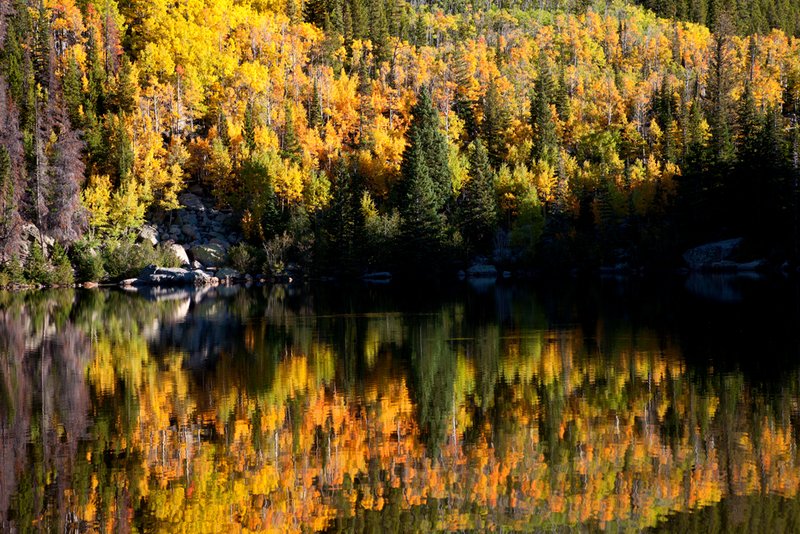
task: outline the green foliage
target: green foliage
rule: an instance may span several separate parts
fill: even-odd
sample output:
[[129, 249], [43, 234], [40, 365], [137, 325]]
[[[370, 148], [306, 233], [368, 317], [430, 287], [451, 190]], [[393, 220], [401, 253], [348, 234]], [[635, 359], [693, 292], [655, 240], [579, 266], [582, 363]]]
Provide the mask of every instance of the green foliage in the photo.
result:
[[228, 256], [229, 262], [233, 268], [243, 273], [252, 273], [257, 269], [258, 265], [258, 252], [256, 248], [245, 243], [241, 243], [231, 247], [228, 251]]
[[489, 160], [494, 168], [498, 168], [505, 159], [507, 152], [505, 131], [508, 126], [508, 114], [497, 87], [496, 82], [493, 78], [489, 84], [483, 100], [483, 118], [481, 124], [481, 132], [483, 141], [487, 148]]
[[23, 267], [16, 255], [13, 255], [11, 258], [0, 266], [0, 287], [8, 287], [14, 285], [23, 284], [25, 281]]
[[472, 252], [485, 253], [490, 250], [497, 223], [497, 209], [494, 182], [494, 174], [489, 163], [488, 154], [481, 141], [477, 140], [470, 145], [470, 166], [469, 179], [462, 189], [459, 201], [459, 215], [461, 231]]
[[70, 257], [75, 268], [75, 273], [78, 281], [85, 282], [102, 280], [106, 275], [103, 263], [103, 257], [98, 251], [96, 246], [86, 239], [82, 239], [73, 244], [70, 250]]
[[63, 247], [57, 242], [53, 248], [50, 260], [52, 267], [50, 277], [50, 284], [60, 286], [69, 286], [75, 284], [75, 274], [69, 259]]
[[136, 243], [126, 239], [111, 240], [105, 244], [102, 251], [103, 267], [109, 279], [114, 280], [135, 277], [143, 269], [149, 265], [156, 265], [162, 267], [180, 267], [181, 262], [170, 249], [161, 245], [154, 247], [148, 242]]
[[41, 245], [35, 243], [30, 245], [29, 253], [24, 266], [23, 275], [24, 279], [29, 283], [43, 285], [49, 285], [51, 282], [51, 272], [43, 251]]

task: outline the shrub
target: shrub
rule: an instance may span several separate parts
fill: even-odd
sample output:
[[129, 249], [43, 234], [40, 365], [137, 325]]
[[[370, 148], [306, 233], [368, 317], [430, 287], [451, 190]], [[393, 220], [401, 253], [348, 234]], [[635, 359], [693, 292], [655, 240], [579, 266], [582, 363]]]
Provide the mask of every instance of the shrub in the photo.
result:
[[148, 242], [135, 244], [127, 240], [111, 241], [104, 247], [102, 256], [105, 269], [109, 278], [114, 279], [128, 278], [136, 276], [146, 266], [153, 264], [163, 267], [179, 267], [181, 262], [170, 248], [159, 245], [155, 247]]
[[42, 248], [39, 244], [32, 244], [23, 270], [23, 276], [25, 281], [33, 284], [48, 285], [51, 283], [51, 274], [46, 260], [43, 253]]
[[172, 249], [167, 246], [159, 244], [154, 250], [154, 254], [152, 260], [148, 264], [152, 263], [162, 267], [181, 267], [182, 262], [174, 252]]
[[231, 247], [228, 252], [229, 261], [233, 268], [244, 273], [251, 272], [255, 269], [257, 264], [256, 260], [257, 252], [253, 247], [244, 243], [240, 243]]
[[20, 284], [24, 283], [23, 269], [18, 257], [15, 255], [0, 267], [0, 287], [8, 287], [16, 284]]
[[103, 263], [103, 259], [99, 252], [93, 247], [91, 243], [85, 240], [81, 240], [73, 244], [70, 250], [70, 255], [76, 271], [76, 275], [79, 281], [85, 282], [90, 281], [99, 281], [106, 275]]
[[55, 243], [51, 256], [50, 284], [54, 285], [69, 286], [74, 284], [74, 272], [72, 266], [66, 253], [62, 246], [58, 243]]

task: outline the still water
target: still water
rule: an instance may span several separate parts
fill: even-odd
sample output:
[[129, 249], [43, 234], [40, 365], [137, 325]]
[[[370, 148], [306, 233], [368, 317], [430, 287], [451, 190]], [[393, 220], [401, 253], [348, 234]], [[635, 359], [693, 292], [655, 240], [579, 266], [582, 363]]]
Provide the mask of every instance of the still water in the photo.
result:
[[66, 291], [0, 294], [0, 531], [116, 532], [501, 531], [608, 531], [791, 532], [800, 529], [800, 358], [800, 301], [796, 287], [744, 280], [696, 279], [650, 285], [626, 282], [423, 289], [390, 287], [221, 289], [202, 292], [127, 294], [120, 291]]

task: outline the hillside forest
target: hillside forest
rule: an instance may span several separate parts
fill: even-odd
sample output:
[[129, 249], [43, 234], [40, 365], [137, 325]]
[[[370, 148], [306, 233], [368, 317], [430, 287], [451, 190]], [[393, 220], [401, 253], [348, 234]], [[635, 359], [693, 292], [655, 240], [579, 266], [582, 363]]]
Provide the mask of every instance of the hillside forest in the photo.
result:
[[[295, 262], [316, 273], [359, 273], [367, 270], [438, 271], [481, 256], [512, 268], [537, 269], [612, 265], [673, 266], [686, 247], [710, 240], [742, 235], [753, 251], [777, 263], [798, 261], [798, 203], [800, 75], [800, 11], [790, 2], [757, 2], [746, 8], [728, 0], [693, 0], [633, 3], [554, 0], [444, 0], [428, 3], [387, 0], [4, 0], [0, 5], [0, 251], [4, 279], [54, 277], [94, 279], [124, 274], [138, 230], [147, 222], [171, 220], [184, 190], [199, 191], [230, 215], [243, 239], [233, 250], [241, 267], [264, 273]], [[55, 241], [52, 247], [26, 247], [22, 231], [32, 226]]]

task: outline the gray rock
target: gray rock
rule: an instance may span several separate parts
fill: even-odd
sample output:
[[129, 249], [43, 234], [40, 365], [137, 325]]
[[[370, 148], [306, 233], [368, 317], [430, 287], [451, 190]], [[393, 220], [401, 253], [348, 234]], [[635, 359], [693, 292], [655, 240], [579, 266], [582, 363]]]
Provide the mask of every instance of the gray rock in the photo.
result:
[[157, 245], [159, 241], [158, 238], [159, 233], [157, 227], [153, 225], [145, 224], [140, 230], [138, 234], [137, 239], [141, 242], [148, 242], [153, 246]]
[[740, 246], [742, 242], [742, 238], [735, 238], [706, 244], [687, 250], [683, 255], [683, 259], [692, 270], [700, 270], [706, 268], [711, 268], [712, 264], [730, 261], [732, 257]]
[[181, 228], [181, 232], [189, 239], [198, 239], [199, 235], [198, 229], [193, 225], [188, 224], [184, 224]]
[[221, 280], [230, 279], [236, 279], [241, 278], [241, 273], [234, 269], [225, 267], [220, 269], [215, 273], [217, 278]]
[[186, 193], [179, 195], [178, 199], [180, 203], [190, 209], [197, 211], [205, 211], [205, 206], [198, 196], [192, 193]]
[[177, 258], [181, 261], [181, 265], [189, 265], [190, 261], [187, 253], [184, 247], [179, 244], [174, 243], [169, 245], [169, 248]]
[[200, 262], [195, 260], [195, 261], [190, 262], [190, 265], [193, 270], [202, 270], [205, 268], [204, 267]]
[[492, 265], [481, 264], [477, 264], [472, 266], [466, 271], [466, 275], [471, 278], [497, 278], [497, 271], [496, 267]]
[[215, 237], [209, 242], [212, 244], [216, 244], [220, 245], [226, 252], [230, 247], [230, 243], [222, 237], [220, 235], [219, 237]]
[[200, 270], [191, 271], [181, 268], [164, 268], [151, 265], [142, 270], [142, 271], [132, 284], [125, 284], [128, 285], [173, 286], [191, 285], [200, 286], [207, 285], [211, 283], [210, 277]]
[[208, 267], [220, 267], [226, 263], [226, 250], [219, 243], [212, 243], [210, 244], [193, 246], [191, 249], [192, 257], [197, 261]]

